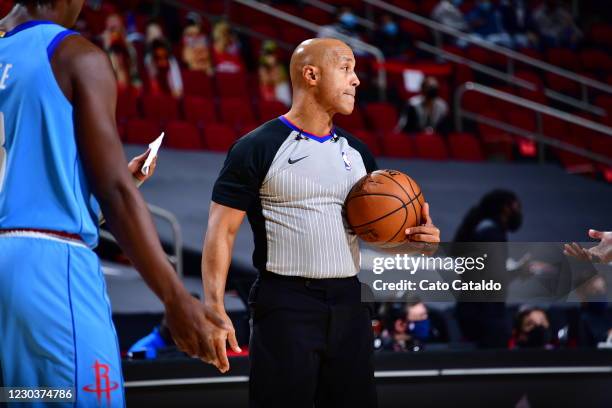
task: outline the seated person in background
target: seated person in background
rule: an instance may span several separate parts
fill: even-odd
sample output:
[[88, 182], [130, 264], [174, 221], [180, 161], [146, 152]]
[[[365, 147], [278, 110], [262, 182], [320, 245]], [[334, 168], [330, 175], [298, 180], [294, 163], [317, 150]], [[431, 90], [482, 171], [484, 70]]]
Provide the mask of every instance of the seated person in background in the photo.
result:
[[388, 320], [389, 329], [382, 330], [382, 350], [399, 351], [418, 351], [423, 348], [425, 344], [432, 334], [427, 308], [423, 302], [418, 298], [413, 298], [406, 303], [402, 303], [394, 305], [389, 312], [391, 317]]
[[447, 133], [449, 126], [448, 117], [449, 109], [447, 104], [439, 95], [439, 85], [437, 80], [433, 77], [429, 76], [424, 78], [421, 86], [421, 94], [411, 97], [405, 106], [400, 117], [396, 130], [408, 132], [432, 132]]
[[[357, 15], [354, 12], [351, 7], [348, 6], [338, 7], [336, 14], [336, 20], [333, 24], [322, 26], [318, 32], [316, 37], [323, 38], [339, 38], [338, 33], [358, 40], [362, 39], [359, 32], [359, 24]], [[354, 46], [350, 41], [346, 41], [353, 49], [355, 56], [361, 56], [368, 54], [360, 48]], [[342, 38], [343, 42], [346, 39]]]
[[577, 293], [581, 301], [580, 309], [578, 315], [578, 324], [576, 336], [578, 347], [595, 347], [601, 342], [608, 342], [612, 341], [612, 315], [608, 307], [609, 306], [607, 293], [608, 289], [606, 281], [602, 275], [597, 275], [591, 279], [578, 289]]
[[537, 45], [537, 36], [531, 30], [531, 14], [526, 0], [501, 0], [499, 4], [499, 9], [501, 17], [503, 30], [510, 35], [514, 47], [519, 48], [525, 48]]
[[433, 10], [431, 16], [432, 19], [446, 26], [462, 31], [466, 31], [468, 28], [465, 18], [459, 7], [462, 3], [462, 0], [440, 0]]
[[551, 349], [555, 347], [555, 340], [552, 334], [549, 321], [545, 311], [542, 308], [525, 306], [520, 308], [514, 320], [512, 336], [509, 342], [509, 348], [513, 349], [524, 348], [536, 348]]
[[201, 27], [197, 24], [193, 23], [184, 28], [182, 42], [182, 59], [186, 67], [190, 70], [203, 72], [210, 76], [213, 76], [213, 69], [207, 36], [202, 32]]
[[465, 16], [472, 32], [475, 36], [492, 43], [508, 47], [512, 47], [513, 43], [509, 35], [503, 31], [499, 10], [496, 5], [489, 0], [477, 0], [473, 9]]
[[388, 58], [401, 57], [409, 44], [409, 39], [406, 34], [401, 31], [398, 24], [390, 14], [383, 14], [381, 18], [375, 34], [375, 44], [383, 53]]
[[291, 90], [289, 85], [287, 73], [284, 67], [278, 60], [276, 53], [277, 45], [272, 41], [265, 41], [262, 47], [262, 51], [258, 70], [260, 87], [260, 96], [263, 101], [277, 101], [282, 102], [285, 106], [289, 107], [292, 101]]
[[224, 21], [220, 21], [213, 27], [213, 46], [212, 50], [215, 73], [233, 73], [231, 74], [243, 73], [245, 69], [240, 52], [240, 48], [239, 43], [233, 34], [230, 25]]
[[543, 47], [569, 47], [573, 48], [577, 46], [582, 37], [582, 33], [575, 23], [573, 17], [569, 11], [562, 7], [558, 0], [547, 0], [533, 12], [533, 21], [535, 29], [540, 36]]
[[101, 36], [103, 48], [108, 55], [116, 77], [119, 91], [123, 91], [127, 90], [131, 87], [137, 90], [141, 90], [142, 84], [138, 71], [137, 58], [137, 53], [131, 42], [128, 41], [124, 24], [120, 15], [112, 14], [107, 17], [105, 29]]
[[183, 83], [179, 64], [171, 53], [170, 47], [163, 40], [154, 40], [151, 45], [145, 57], [145, 65], [148, 76], [148, 91], [153, 95], [158, 95], [162, 94], [171, 95], [177, 98], [182, 97], [183, 91]]

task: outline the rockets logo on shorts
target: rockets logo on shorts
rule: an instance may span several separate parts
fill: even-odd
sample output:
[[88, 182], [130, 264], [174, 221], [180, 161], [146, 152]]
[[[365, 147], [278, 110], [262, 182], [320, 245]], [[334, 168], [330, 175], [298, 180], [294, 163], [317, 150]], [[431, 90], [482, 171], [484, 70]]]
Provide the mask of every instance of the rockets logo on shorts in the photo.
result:
[[350, 162], [346, 153], [346, 152], [343, 151], [342, 153], [342, 157], [345, 165], [345, 169], [348, 171], [350, 171], [352, 167], [351, 162]]
[[110, 369], [108, 364], [104, 364], [96, 360], [94, 366], [93, 364], [95, 379], [95, 384], [87, 385], [83, 387], [83, 391], [94, 393], [97, 395], [98, 404], [100, 406], [103, 396], [109, 406], [110, 406], [111, 398], [111, 392], [119, 388], [119, 384], [117, 382], [111, 381], [109, 373]]

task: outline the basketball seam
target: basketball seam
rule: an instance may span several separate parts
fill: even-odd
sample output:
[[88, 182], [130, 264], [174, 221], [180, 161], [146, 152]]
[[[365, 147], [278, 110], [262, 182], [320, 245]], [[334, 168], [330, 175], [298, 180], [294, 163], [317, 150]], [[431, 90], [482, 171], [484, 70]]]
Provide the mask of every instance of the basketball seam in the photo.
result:
[[392, 237], [387, 240], [384, 244], [386, 244], [390, 242], [401, 232], [405, 225], [408, 215], [408, 211], [404, 205], [404, 209], [406, 210], [404, 214], [404, 219], [401, 226], [400, 226], [398, 230]]
[[[409, 198], [411, 196], [410, 195], [406, 189], [398, 182], [391, 177], [386, 174], [382, 172], [379, 174], [391, 180], [399, 186], [404, 192]], [[412, 200], [408, 203], [412, 204], [413, 209], [415, 213], [415, 220], [419, 220], [419, 216], [417, 213], [415, 205], [413, 203], [414, 200]], [[414, 190], [411, 185], [411, 189], [414, 197]], [[408, 178], [407, 180], [410, 185], [410, 181]]]
[[[351, 225], [349, 220], [349, 225], [352, 229], [356, 228], [360, 228], [381, 220], [386, 217], [393, 214], [403, 208], [405, 208], [409, 205], [421, 195], [420, 192], [419, 195], [415, 197], [407, 203], [404, 203], [401, 199], [394, 195], [386, 194], [365, 194], [361, 196], [379, 195], [384, 196], [389, 196], [395, 198], [401, 202], [403, 205], [395, 209], [374, 220], [372, 220], [366, 223], [355, 226]], [[348, 219], [348, 213], [347, 215], [347, 221]]]

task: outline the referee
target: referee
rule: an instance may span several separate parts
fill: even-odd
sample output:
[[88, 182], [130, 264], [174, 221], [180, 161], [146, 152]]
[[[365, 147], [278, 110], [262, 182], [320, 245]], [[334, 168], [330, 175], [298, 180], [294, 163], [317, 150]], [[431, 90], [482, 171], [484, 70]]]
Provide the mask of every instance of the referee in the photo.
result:
[[[253, 263], [260, 273], [249, 296], [252, 325], [250, 344], [250, 407], [377, 407], [373, 363], [373, 340], [370, 309], [361, 300], [361, 286], [356, 276], [360, 268], [360, 255], [357, 237], [347, 227], [342, 218], [342, 206], [351, 187], [364, 175], [377, 169], [376, 161], [365, 145], [352, 135], [332, 124], [333, 114], [350, 114], [354, 108], [356, 89], [360, 83], [355, 72], [355, 58], [350, 48], [343, 42], [333, 39], [310, 39], [299, 45], [291, 57], [290, 72], [293, 89], [293, 105], [288, 113], [264, 124], [237, 141], [230, 150], [213, 190], [207, 232], [204, 242], [202, 268], [206, 304], [218, 312], [218, 317], [232, 325], [224, 309], [223, 297], [235, 236], [246, 213], [252, 228], [255, 244]], [[221, 328], [209, 334], [208, 343], [216, 348], [217, 358], [209, 361], [225, 372], [230, 368], [226, 354], [226, 340], [236, 350], [234, 333]], [[423, 211], [428, 224], [408, 230], [410, 241], [439, 242], [439, 230], [430, 223], [427, 204]]]

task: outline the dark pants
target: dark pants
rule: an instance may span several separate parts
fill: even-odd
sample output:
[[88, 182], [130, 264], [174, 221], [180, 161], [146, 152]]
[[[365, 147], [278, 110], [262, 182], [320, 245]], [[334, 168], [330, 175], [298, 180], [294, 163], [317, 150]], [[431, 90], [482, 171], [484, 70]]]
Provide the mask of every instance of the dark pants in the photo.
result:
[[373, 337], [371, 325], [371, 313], [367, 304], [361, 302], [361, 285], [357, 278], [329, 279], [308, 279], [293, 277], [284, 277], [264, 271], [252, 287], [249, 299], [252, 326], [250, 342], [250, 408], [300, 407], [309, 408], [343, 407], [360, 408], [377, 407], [377, 402], [373, 364]]

